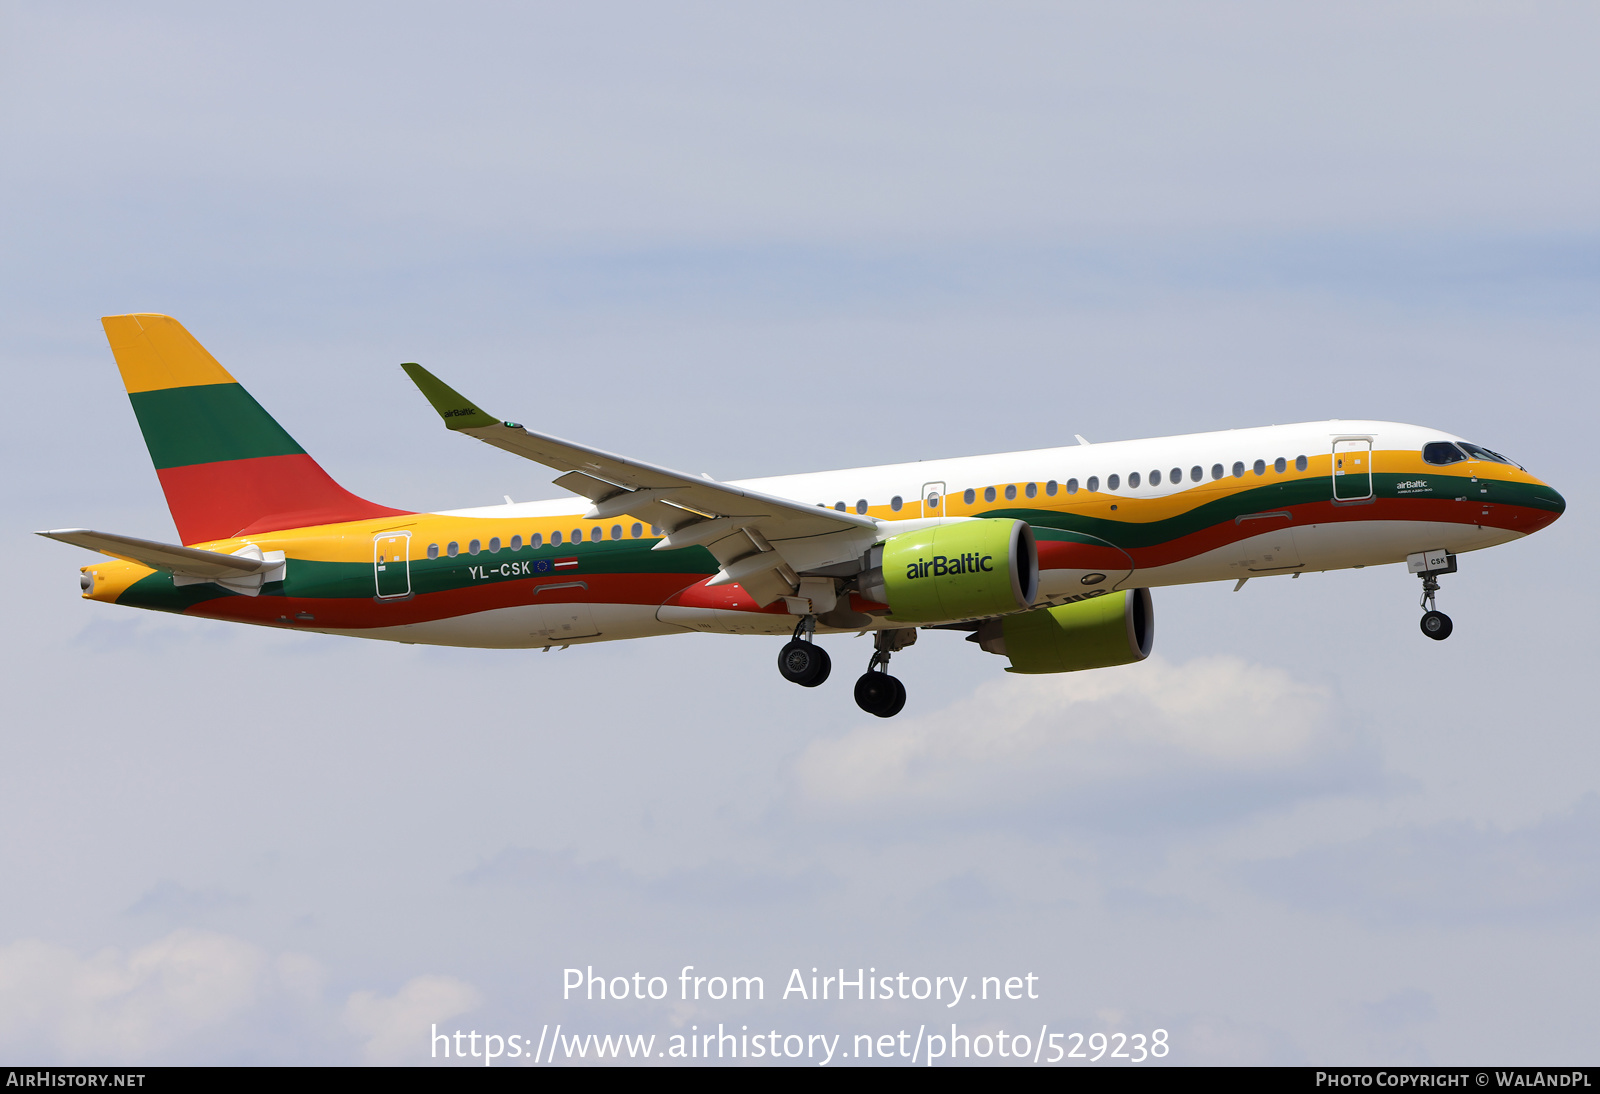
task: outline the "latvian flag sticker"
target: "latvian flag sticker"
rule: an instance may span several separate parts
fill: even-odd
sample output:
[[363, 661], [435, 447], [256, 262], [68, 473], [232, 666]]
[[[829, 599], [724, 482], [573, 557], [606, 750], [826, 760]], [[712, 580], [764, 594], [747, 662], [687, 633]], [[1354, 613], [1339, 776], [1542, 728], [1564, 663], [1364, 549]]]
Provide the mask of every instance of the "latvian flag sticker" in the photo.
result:
[[557, 570], [567, 570], [576, 569], [579, 563], [579, 559], [575, 557], [570, 557], [553, 560], [553, 568]]

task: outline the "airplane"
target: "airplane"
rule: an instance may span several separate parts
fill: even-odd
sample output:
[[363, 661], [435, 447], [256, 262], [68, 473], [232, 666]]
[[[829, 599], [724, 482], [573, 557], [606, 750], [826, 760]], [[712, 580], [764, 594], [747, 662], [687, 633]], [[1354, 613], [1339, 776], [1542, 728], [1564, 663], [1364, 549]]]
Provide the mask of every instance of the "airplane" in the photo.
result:
[[77, 528], [37, 533], [110, 556], [79, 571], [84, 599], [285, 629], [413, 643], [488, 648], [551, 648], [688, 632], [788, 636], [777, 660], [784, 679], [811, 688], [827, 680], [832, 663], [817, 634], [873, 634], [873, 652], [854, 692], [861, 710], [887, 719], [904, 708], [907, 690], [888, 665], [925, 630], [956, 631], [1021, 674], [1072, 672], [1140, 662], [1152, 652], [1154, 587], [1270, 576], [1403, 563], [1423, 580], [1421, 631], [1433, 640], [1447, 639], [1454, 625], [1436, 606], [1440, 577], [1457, 571], [1457, 556], [1522, 538], [1553, 523], [1566, 509], [1562, 496], [1506, 456], [1438, 429], [1384, 421], [1333, 421], [1234, 430], [1066, 447], [725, 482], [683, 473], [533, 431], [488, 413], [414, 362], [401, 366], [448, 428], [558, 471], [553, 483], [577, 497], [426, 513], [378, 505], [341, 488], [175, 318], [140, 312], [101, 320], [178, 531], [177, 545]]

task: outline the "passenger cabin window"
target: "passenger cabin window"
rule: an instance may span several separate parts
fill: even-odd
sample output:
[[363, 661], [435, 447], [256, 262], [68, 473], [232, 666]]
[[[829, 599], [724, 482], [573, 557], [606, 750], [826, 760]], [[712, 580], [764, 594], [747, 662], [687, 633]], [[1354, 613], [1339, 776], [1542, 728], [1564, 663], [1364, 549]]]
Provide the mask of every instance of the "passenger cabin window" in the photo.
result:
[[543, 538], [541, 533], [534, 533], [530, 539], [530, 546], [536, 550], [542, 548], [543, 544]]
[[637, 539], [641, 537], [643, 528], [641, 523], [635, 522], [631, 528], [631, 538]]
[[892, 511], [899, 512], [903, 506], [903, 500], [901, 496], [897, 495], [891, 498], [890, 505]]
[[1152, 487], [1160, 486], [1162, 481], [1162, 472], [1159, 470], [1152, 470], [1149, 475], [1149, 482]]
[[855, 510], [857, 514], [865, 514], [868, 509], [868, 502], [864, 499], [859, 499], [855, 505]]
[[974, 489], [969, 488], [964, 491], [963, 498], [965, 504], [970, 505], [975, 504], [976, 496]]
[[1120, 485], [1120, 477], [1116, 474], [1108, 475], [1107, 485], [1107, 489], [1111, 491], [1118, 490]]
[[1233, 477], [1238, 478], [1243, 477], [1245, 470], [1245, 466], [1242, 461], [1236, 461], [1233, 466], [1232, 473]]
[[1007, 485], [1005, 488], [1005, 496], [1007, 500], [1015, 500], [1017, 496], [1017, 491], [1015, 485]]
[[1253, 471], [1258, 476], [1264, 475], [1266, 468], [1265, 460], [1257, 459], [1253, 465]]
[[1225, 470], [1222, 464], [1218, 463], [1213, 465], [1211, 472], [1211, 476], [1213, 480], [1219, 480], [1223, 477]]
[[984, 491], [984, 498], [985, 502], [994, 502], [996, 499], [996, 492], [993, 486], [989, 487], [986, 487]]
[[447, 553], [449, 557], [456, 557], [459, 552], [459, 546], [458, 542], [452, 541], [447, 545]]
[[1297, 471], [1306, 471], [1308, 464], [1308, 458], [1304, 455], [1299, 455], [1295, 461], [1295, 467]]
[[1287, 461], [1282, 457], [1280, 457], [1275, 460], [1274, 469], [1276, 473], [1285, 473], [1287, 466]]
[[1140, 473], [1134, 472], [1129, 474], [1128, 484], [1130, 489], [1136, 489], [1140, 486], [1141, 480]]
[[836, 511], [843, 512], [847, 511], [846, 503], [842, 501], [835, 502], [834, 508]]
[[511, 539], [509, 545], [510, 550], [519, 552], [523, 545], [523, 541], [521, 535], [514, 535]]
[[1097, 492], [1099, 489], [1099, 480], [1097, 476], [1091, 476], [1087, 479], [1086, 486], [1090, 492]]
[[1079, 488], [1078, 480], [1075, 478], [1070, 478], [1066, 484], [1066, 488], [1069, 495], [1076, 494]]
[[1174, 486], [1180, 485], [1183, 477], [1181, 468], [1173, 467], [1169, 474], [1169, 483]]
[[1191, 468], [1190, 475], [1191, 481], [1199, 483], [1203, 478], [1203, 470], [1201, 466], [1197, 465]]
[[427, 552], [427, 557], [430, 559], [437, 559], [440, 553], [440, 549], [438, 543], [434, 543], [429, 545]]
[[501, 540], [497, 537], [492, 537], [489, 542], [488, 549], [491, 554], [497, 553], [501, 548]]
[[623, 537], [622, 526], [619, 524], [613, 526], [611, 530], [611, 540], [621, 540]]
[[1046, 495], [1054, 497], [1058, 491], [1058, 483], [1054, 480], [1049, 480], [1046, 484]]
[[559, 530], [552, 532], [550, 541], [552, 546], [559, 546], [563, 541], [562, 534]]
[[474, 539], [469, 542], [468, 549], [469, 554], [474, 556], [481, 552], [481, 541]]
[[1036, 497], [1038, 492], [1037, 484], [1033, 483], [1028, 483], [1025, 488], [1024, 492], [1026, 497], [1031, 499]]

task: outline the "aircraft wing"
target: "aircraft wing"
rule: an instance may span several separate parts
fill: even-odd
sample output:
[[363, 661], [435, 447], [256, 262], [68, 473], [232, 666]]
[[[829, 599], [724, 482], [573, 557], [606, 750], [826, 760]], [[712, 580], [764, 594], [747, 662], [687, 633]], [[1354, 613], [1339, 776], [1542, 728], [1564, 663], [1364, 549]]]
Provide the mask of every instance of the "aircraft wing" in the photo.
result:
[[248, 546], [233, 554], [163, 543], [84, 529], [60, 529], [37, 532], [41, 536], [93, 550], [112, 557], [172, 574], [177, 585], [213, 582], [248, 595], [257, 595], [263, 582], [281, 580], [285, 565], [284, 552], [263, 553], [258, 547]]
[[870, 517], [798, 502], [686, 474], [536, 432], [486, 413], [416, 363], [401, 365], [450, 428], [562, 472], [553, 483], [589, 499], [593, 504], [585, 517], [600, 520], [627, 515], [661, 528], [667, 533], [655, 549], [705, 546], [723, 567], [711, 584], [739, 583], [761, 606], [794, 593], [800, 572], [855, 560], [877, 540], [878, 522]]

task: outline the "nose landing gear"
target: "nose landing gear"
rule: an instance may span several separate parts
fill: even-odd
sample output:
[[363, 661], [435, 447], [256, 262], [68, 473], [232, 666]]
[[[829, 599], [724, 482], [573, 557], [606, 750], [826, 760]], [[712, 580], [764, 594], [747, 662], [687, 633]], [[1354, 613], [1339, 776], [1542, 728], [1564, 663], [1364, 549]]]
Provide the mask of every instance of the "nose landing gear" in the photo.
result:
[[1449, 616], [1437, 610], [1434, 599], [1439, 590], [1438, 575], [1457, 572], [1455, 555], [1441, 550], [1424, 552], [1408, 556], [1408, 568], [1422, 578], [1423, 589], [1420, 605], [1425, 611], [1420, 621], [1421, 632], [1431, 639], [1441, 641], [1449, 637], [1453, 630], [1453, 624]]
[[817, 687], [827, 679], [831, 671], [831, 659], [825, 650], [814, 642], [815, 616], [807, 615], [796, 626], [793, 638], [782, 648], [778, 661], [779, 670], [785, 679], [805, 687]]
[[888, 664], [892, 653], [914, 643], [916, 639], [916, 630], [911, 628], [875, 632], [874, 638], [875, 649], [866, 672], [858, 680], [854, 689], [854, 698], [861, 710], [881, 718], [889, 718], [899, 713], [906, 703], [907, 693], [902, 681], [888, 673]]

